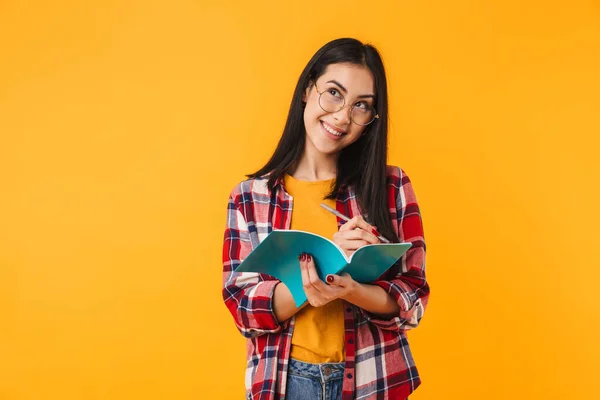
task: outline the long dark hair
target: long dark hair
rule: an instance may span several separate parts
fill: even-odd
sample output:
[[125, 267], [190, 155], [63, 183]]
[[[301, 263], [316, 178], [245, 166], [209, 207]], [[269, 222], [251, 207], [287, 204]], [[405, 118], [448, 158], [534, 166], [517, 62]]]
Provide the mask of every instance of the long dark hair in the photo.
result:
[[273, 192], [276, 180], [283, 179], [285, 174], [291, 172], [300, 158], [304, 149], [306, 132], [303, 118], [304, 112], [303, 95], [306, 89], [320, 77], [330, 64], [347, 63], [367, 67], [374, 77], [376, 99], [374, 106], [380, 117], [366, 127], [367, 133], [341, 151], [337, 165], [337, 174], [334, 186], [326, 198], [335, 199], [341, 186], [346, 185], [354, 188], [361, 212], [366, 213], [368, 222], [374, 225], [383, 236], [395, 242], [399, 241], [391, 224], [388, 207], [386, 171], [387, 151], [388, 110], [387, 82], [382, 60], [376, 48], [352, 38], [340, 38], [327, 43], [317, 51], [308, 63], [301, 74], [295, 89], [284, 130], [276, 149], [268, 162], [255, 173], [247, 175], [251, 179], [270, 173], [267, 186]]

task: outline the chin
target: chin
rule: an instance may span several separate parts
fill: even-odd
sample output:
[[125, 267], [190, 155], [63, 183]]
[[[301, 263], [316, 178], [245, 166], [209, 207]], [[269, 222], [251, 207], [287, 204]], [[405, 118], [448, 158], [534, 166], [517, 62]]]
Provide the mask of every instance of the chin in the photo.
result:
[[309, 139], [313, 147], [320, 153], [328, 155], [332, 155], [340, 152], [346, 145], [342, 143], [336, 143], [328, 142], [328, 138], [319, 138], [315, 139], [313, 135], [313, 137]]
[[317, 150], [321, 153], [327, 155], [334, 155], [338, 153], [343, 149], [341, 148], [331, 148], [317, 147]]

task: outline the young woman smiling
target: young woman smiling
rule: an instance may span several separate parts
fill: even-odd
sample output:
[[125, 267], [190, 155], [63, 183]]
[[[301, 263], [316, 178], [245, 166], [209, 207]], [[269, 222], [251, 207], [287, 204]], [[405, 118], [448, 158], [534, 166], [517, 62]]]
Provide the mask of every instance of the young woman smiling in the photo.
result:
[[[425, 245], [421, 215], [411, 182], [402, 168], [387, 165], [388, 101], [385, 71], [380, 55], [374, 47], [354, 39], [345, 38], [331, 41], [318, 50], [303, 70], [294, 92], [286, 124], [275, 152], [267, 163], [232, 190], [229, 200], [223, 251], [223, 298], [248, 346], [246, 379], [247, 399], [404, 399], [418, 387], [421, 381], [406, 338], [406, 331], [418, 326], [427, 305], [429, 288], [425, 275]], [[286, 284], [270, 276], [256, 273], [236, 273], [234, 268], [274, 229], [294, 229], [310, 231], [330, 238], [348, 254], [367, 244], [379, 243], [379, 234], [393, 242], [410, 242], [413, 246], [382, 277], [370, 284], [357, 283], [349, 274], [327, 276], [325, 282], [319, 278], [316, 265], [310, 254], [302, 253], [297, 258], [308, 303], [298, 309]], [[352, 219], [345, 223], [319, 206], [322, 201]]]

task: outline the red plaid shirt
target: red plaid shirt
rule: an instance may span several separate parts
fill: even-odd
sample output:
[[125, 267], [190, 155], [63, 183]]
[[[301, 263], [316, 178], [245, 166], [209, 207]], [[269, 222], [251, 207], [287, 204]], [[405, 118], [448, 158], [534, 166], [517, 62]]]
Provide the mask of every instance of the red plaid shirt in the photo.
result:
[[[342, 399], [404, 399], [417, 388], [421, 382], [406, 337], [406, 331], [417, 327], [423, 315], [429, 296], [429, 288], [425, 276], [425, 244], [420, 213], [410, 180], [400, 168], [387, 166], [387, 181], [389, 212], [393, 227], [402, 242], [412, 242], [412, 248], [374, 284], [384, 288], [397, 302], [400, 308], [399, 315], [389, 320], [383, 319], [348, 302], [344, 302], [345, 324], [345, 366]], [[272, 229], [290, 229], [293, 199], [284, 189], [282, 180], [278, 181], [273, 192], [268, 191], [266, 177], [243, 181], [233, 189], [229, 199], [223, 250], [223, 298], [239, 330], [247, 339], [247, 360], [246, 379], [247, 399], [273, 400], [285, 398], [289, 356], [295, 317], [281, 323], [276, 318], [273, 308], [273, 289], [280, 281], [268, 275], [256, 273], [236, 273], [235, 269]], [[339, 191], [336, 201], [337, 210], [350, 217], [361, 214], [352, 187], [344, 186]], [[338, 218], [338, 226], [343, 222]]]

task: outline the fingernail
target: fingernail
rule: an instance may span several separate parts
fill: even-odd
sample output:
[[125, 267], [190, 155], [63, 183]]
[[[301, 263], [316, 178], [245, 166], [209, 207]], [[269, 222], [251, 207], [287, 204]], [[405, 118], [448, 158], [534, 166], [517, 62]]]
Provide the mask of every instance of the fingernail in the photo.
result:
[[302, 256], [300, 255], [298, 255], [298, 260], [301, 261]]
[[309, 263], [312, 259], [311, 255], [309, 254], [307, 254], [307, 261], [309, 261]]
[[306, 259], [306, 253], [303, 252], [302, 255], [302, 261], [305, 261]]
[[380, 236], [380, 233], [376, 230], [378, 229], [373, 228], [372, 231], [372, 233], [376, 236]]
[[333, 283], [334, 279], [335, 278], [331, 275], [327, 275], [326, 279], [328, 283]]

